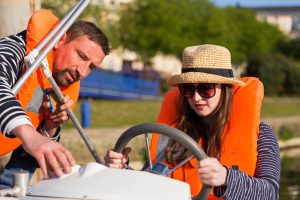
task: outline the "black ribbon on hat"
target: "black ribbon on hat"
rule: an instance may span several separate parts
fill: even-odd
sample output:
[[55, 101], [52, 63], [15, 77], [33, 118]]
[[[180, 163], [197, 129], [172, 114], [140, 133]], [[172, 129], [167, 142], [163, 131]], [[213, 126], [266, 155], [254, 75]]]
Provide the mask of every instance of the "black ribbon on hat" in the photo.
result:
[[233, 75], [233, 71], [232, 69], [228, 69], [212, 68], [182, 68], [182, 73], [193, 72], [201, 72], [211, 74], [217, 75], [229, 78], [233, 78], [234, 77]]

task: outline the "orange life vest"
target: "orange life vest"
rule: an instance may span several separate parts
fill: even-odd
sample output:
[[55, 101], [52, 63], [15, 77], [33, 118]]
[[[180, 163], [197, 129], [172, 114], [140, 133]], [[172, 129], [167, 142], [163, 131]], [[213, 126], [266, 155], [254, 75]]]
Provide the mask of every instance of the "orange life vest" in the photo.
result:
[[[230, 168], [238, 167], [238, 169], [253, 177], [256, 166], [257, 156], [257, 143], [259, 131], [261, 105], [264, 93], [263, 90], [263, 85], [257, 78], [245, 77], [240, 79], [245, 82], [246, 86], [234, 86], [234, 96], [230, 120], [227, 124], [223, 132], [223, 136], [228, 129], [228, 131], [222, 146], [222, 156], [220, 162], [224, 165]], [[197, 195], [201, 189], [202, 185], [199, 179], [197, 171], [197, 160], [194, 158], [174, 172], [172, 177], [179, 180], [189, 183], [192, 195]], [[174, 88], [167, 93], [162, 104], [158, 120], [158, 122], [175, 127], [174, 121], [175, 121], [177, 115], [176, 106], [180, 94], [178, 89]], [[154, 164], [156, 162], [159, 152], [157, 152], [159, 140], [159, 134], [153, 134], [151, 144], [151, 158]], [[220, 199], [211, 194], [208, 199]], [[202, 141], [198, 141], [200, 146]]]
[[[22, 87], [16, 97], [20, 102], [27, 115], [30, 117], [31, 121], [36, 129], [44, 119], [44, 113], [40, 108], [36, 108], [36, 111], [32, 111], [32, 107], [36, 107], [34, 98], [36, 93], [34, 92], [43, 91], [47, 88], [52, 88], [48, 80], [44, 75], [41, 69], [37, 67], [37, 70], [28, 78], [26, 82]], [[31, 17], [28, 23], [26, 35], [26, 54], [28, 54], [56, 25], [60, 20], [50, 12], [46, 10], [39, 10], [34, 13]], [[0, 134], [0, 155], [6, 154], [18, 147], [22, 142], [17, 138], [7, 138]], [[74, 109], [78, 98], [80, 85], [79, 81], [67, 87], [61, 87], [62, 93], [68, 95], [74, 102], [71, 108]], [[48, 61], [50, 70], [52, 71], [53, 57], [53, 51], [50, 51], [47, 56]]]

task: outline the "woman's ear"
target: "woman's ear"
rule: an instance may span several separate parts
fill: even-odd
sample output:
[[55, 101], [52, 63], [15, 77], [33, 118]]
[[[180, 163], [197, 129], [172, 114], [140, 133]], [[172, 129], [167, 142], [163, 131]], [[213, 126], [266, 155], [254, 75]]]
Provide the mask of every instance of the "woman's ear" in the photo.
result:
[[65, 43], [67, 36], [65, 32], [64, 34], [61, 38], [55, 45], [53, 48], [54, 49], [56, 49], [64, 43]]

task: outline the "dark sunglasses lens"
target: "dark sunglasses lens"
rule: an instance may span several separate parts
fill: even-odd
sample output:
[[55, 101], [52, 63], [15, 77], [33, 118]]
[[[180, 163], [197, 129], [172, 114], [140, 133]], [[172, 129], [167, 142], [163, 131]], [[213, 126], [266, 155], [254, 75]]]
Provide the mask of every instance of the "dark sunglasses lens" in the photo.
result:
[[200, 96], [204, 98], [210, 98], [214, 96], [215, 94], [215, 84], [199, 84], [197, 88], [197, 91]]
[[187, 98], [190, 98], [194, 96], [195, 90], [194, 86], [191, 84], [179, 84], [178, 87], [180, 91], [181, 95]]
[[196, 89], [197, 91], [197, 92], [201, 97], [206, 98], [210, 98], [214, 96], [215, 94], [215, 84], [200, 84], [195, 88], [196, 87], [192, 84], [180, 84], [178, 85], [181, 95], [187, 98], [191, 98], [194, 96], [195, 92]]

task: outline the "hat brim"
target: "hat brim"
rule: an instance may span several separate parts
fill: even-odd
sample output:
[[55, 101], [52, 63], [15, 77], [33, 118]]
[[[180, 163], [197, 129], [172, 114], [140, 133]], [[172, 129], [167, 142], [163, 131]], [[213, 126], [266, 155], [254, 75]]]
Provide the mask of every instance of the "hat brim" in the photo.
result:
[[182, 83], [210, 83], [227, 84], [231, 84], [243, 86], [246, 84], [244, 82], [235, 78], [229, 78], [217, 75], [199, 72], [186, 72], [188, 73], [184, 73], [172, 76], [167, 82], [168, 85], [175, 86]]

